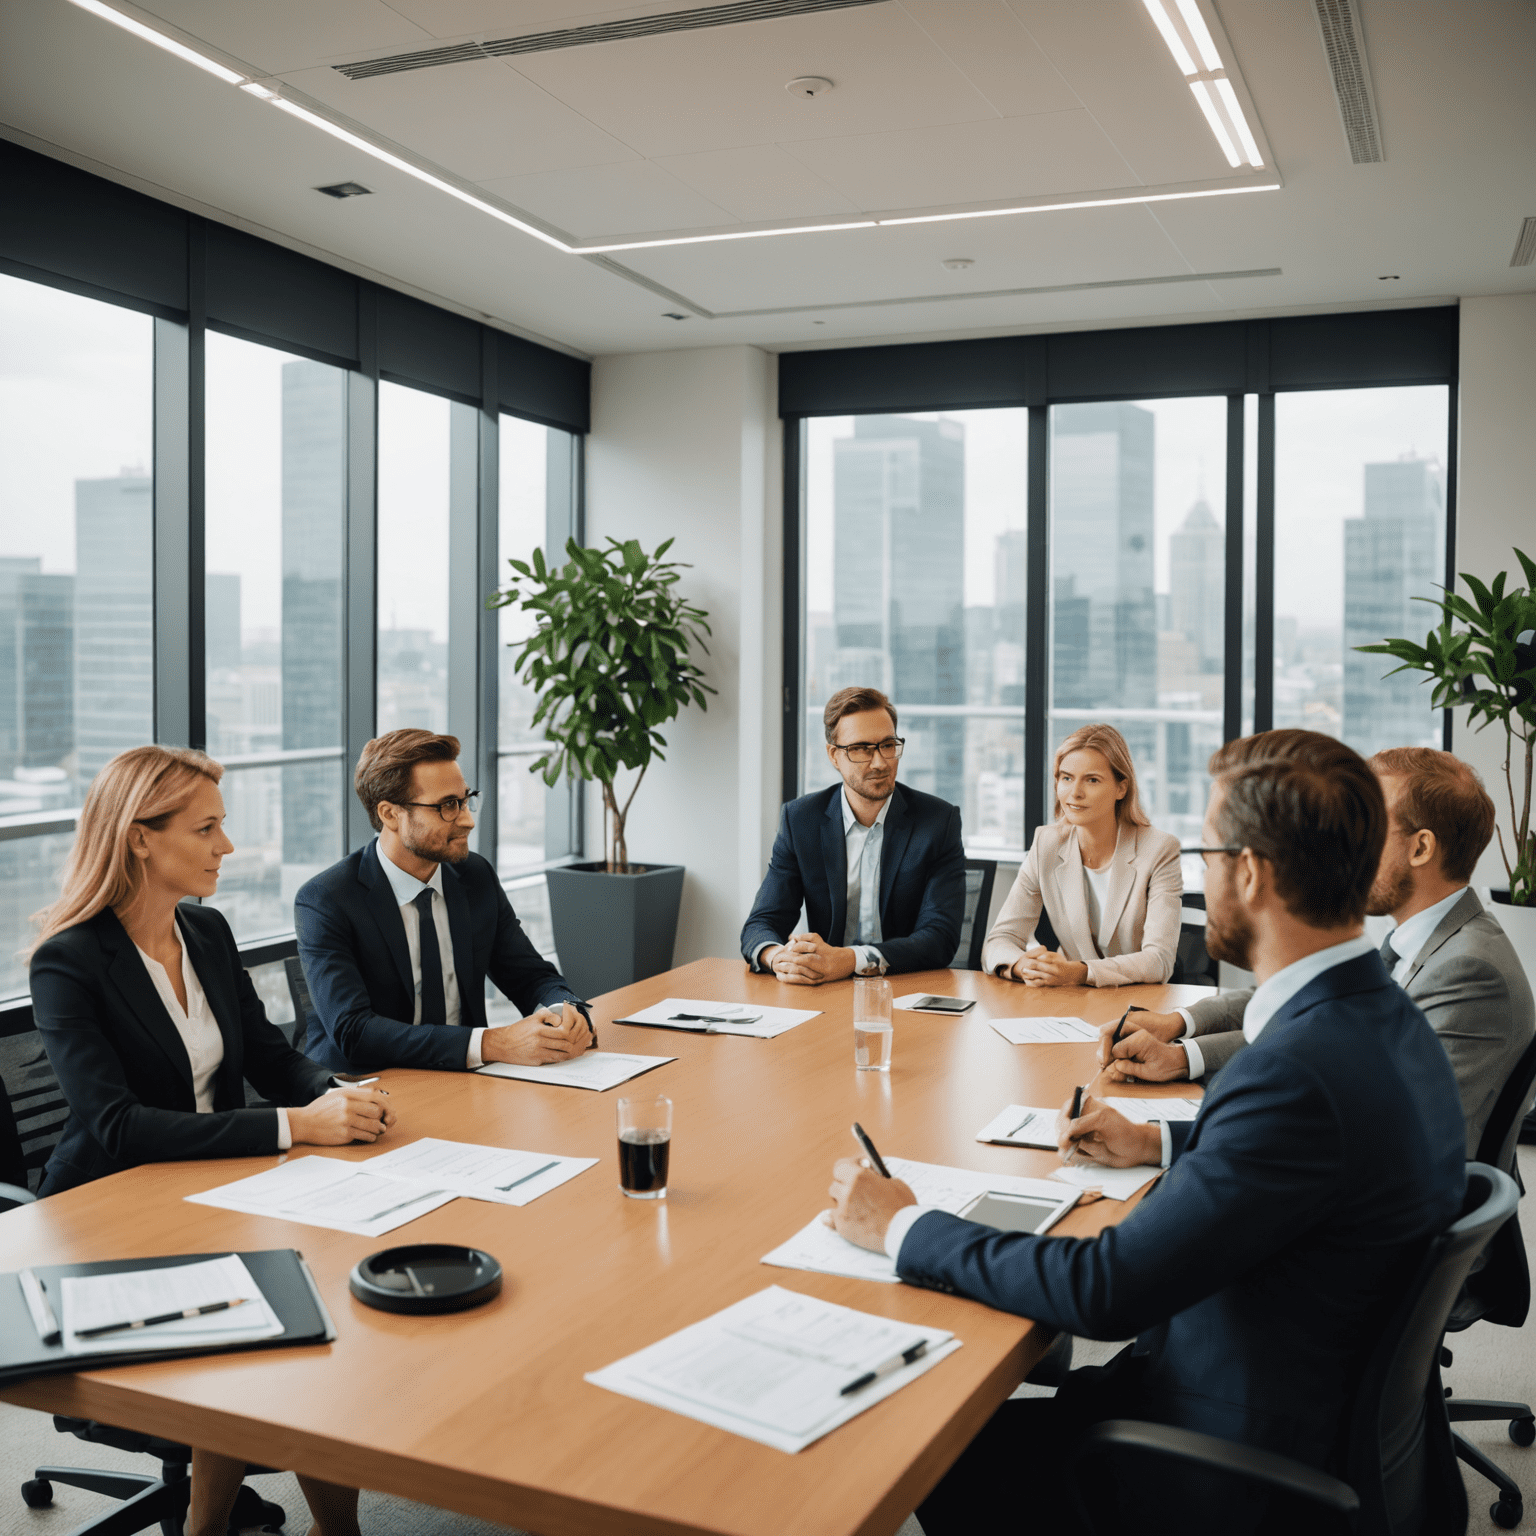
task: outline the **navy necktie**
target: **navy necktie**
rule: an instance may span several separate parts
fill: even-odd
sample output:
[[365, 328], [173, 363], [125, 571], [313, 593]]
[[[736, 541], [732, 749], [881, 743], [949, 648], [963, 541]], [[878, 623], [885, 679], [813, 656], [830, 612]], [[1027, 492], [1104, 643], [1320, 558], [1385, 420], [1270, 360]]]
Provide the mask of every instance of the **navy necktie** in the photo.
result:
[[446, 1024], [446, 1000], [439, 942], [433, 911], [433, 891], [429, 889], [422, 892], [413, 903], [419, 915], [419, 962], [421, 985], [421, 1024]]
[[1394, 970], [1401, 957], [1392, 946], [1392, 937], [1390, 933], [1382, 942], [1379, 953], [1390, 975]]

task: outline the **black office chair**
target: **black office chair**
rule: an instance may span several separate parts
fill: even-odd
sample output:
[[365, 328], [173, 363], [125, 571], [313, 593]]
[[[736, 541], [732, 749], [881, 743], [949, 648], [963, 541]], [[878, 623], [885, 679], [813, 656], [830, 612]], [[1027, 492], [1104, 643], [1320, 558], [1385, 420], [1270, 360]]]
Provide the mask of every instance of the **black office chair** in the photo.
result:
[[956, 969], [982, 970], [981, 955], [986, 935], [997, 866], [996, 861], [965, 859], [965, 905], [958, 946], [949, 968]]
[[[1077, 1450], [1073, 1491], [1092, 1530], [1107, 1533], [1124, 1529], [1117, 1488], [1147, 1489], [1147, 1470], [1175, 1462], [1196, 1472], [1203, 1481], [1252, 1492], [1270, 1504], [1303, 1511], [1285, 1524], [1291, 1529], [1355, 1531], [1362, 1536], [1430, 1536], [1466, 1530], [1467, 1508], [1440, 1379], [1441, 1344], [1452, 1309], [1474, 1262], [1514, 1213], [1521, 1191], [1503, 1170], [1471, 1162], [1461, 1218], [1429, 1245], [1371, 1354], [1356, 1393], [1343, 1448], [1343, 1480], [1284, 1456], [1180, 1428], [1133, 1420], [1111, 1420], [1092, 1427]], [[1181, 1520], [1181, 1528], [1194, 1532], [1207, 1528]]]
[[[1518, 1329], [1526, 1319], [1530, 1302], [1530, 1276], [1524, 1240], [1516, 1212], [1489, 1242], [1481, 1265], [1469, 1276], [1448, 1322], [1448, 1332], [1461, 1332], [1480, 1320]], [[1477, 1162], [1502, 1169], [1518, 1181], [1516, 1148], [1536, 1084], [1536, 1043], [1533, 1039], [1503, 1087], [1480, 1139]], [[1536, 1421], [1530, 1403], [1456, 1398], [1447, 1393], [1450, 1423], [1508, 1420], [1508, 1436], [1517, 1446], [1528, 1447], [1536, 1442]], [[1452, 1433], [1457, 1457], [1497, 1487], [1498, 1497], [1491, 1509], [1492, 1519], [1503, 1528], [1513, 1528], [1523, 1516], [1523, 1493], [1514, 1480], [1460, 1434]], [[1448, 1368], [1453, 1362], [1449, 1349], [1442, 1351], [1442, 1364]]]
[[294, 1048], [303, 1053], [309, 1030], [310, 1021], [316, 1012], [308, 987], [301, 960], [296, 955], [284, 959], [283, 964], [295, 1016], [291, 1038]]
[[0, 1181], [34, 1194], [40, 1186], [44, 1166], [62, 1134], [69, 1109], [38, 1034], [34, 1031], [0, 1041], [3, 1077], [0, 1081]]

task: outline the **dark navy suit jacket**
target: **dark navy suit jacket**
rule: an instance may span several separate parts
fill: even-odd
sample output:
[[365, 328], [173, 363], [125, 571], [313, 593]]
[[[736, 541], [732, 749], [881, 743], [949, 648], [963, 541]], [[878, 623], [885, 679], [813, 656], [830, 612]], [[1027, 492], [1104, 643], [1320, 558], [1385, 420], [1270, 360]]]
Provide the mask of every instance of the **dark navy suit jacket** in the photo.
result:
[[586, 1008], [528, 939], [491, 864], [473, 852], [462, 864], [440, 866], [460, 998], [460, 1026], [413, 1026], [415, 986], [401, 911], [380, 863], [376, 839], [307, 882], [295, 896], [295, 922], [299, 951], [314, 1009], [305, 1052], [332, 1070], [351, 1071], [395, 1066], [464, 1071], [471, 1028], [486, 1026], [484, 987], [486, 976], [526, 1014], [542, 1006], [572, 1002], [586, 1013]]
[[[877, 945], [891, 971], [912, 971], [948, 967], [955, 954], [964, 914], [965, 882], [960, 810], [948, 802], [898, 783], [893, 789], [883, 831], [879, 908], [883, 938]], [[842, 806], [842, 782], [785, 804], [767, 873], [741, 935], [742, 953], [750, 964], [754, 951], [764, 943], [782, 944], [788, 939], [803, 902], [809, 928], [832, 946], [844, 946], [847, 923], [847, 868]]]
[[47, 1165], [40, 1192], [50, 1194], [147, 1162], [270, 1154], [278, 1150], [278, 1118], [272, 1108], [246, 1108], [245, 1079], [271, 1102], [287, 1105], [305, 1105], [330, 1087], [330, 1073], [294, 1050], [280, 1030], [271, 1024], [242, 964], [227, 920], [212, 906], [183, 905], [176, 910], [180, 935], [223, 1038], [224, 1057], [213, 1081], [214, 1113], [197, 1113], [189, 1054], [131, 939], [111, 910], [50, 937], [32, 956], [31, 987], [34, 1018], [70, 1110], [62, 1136]]
[[942, 1212], [917, 1220], [900, 1249], [902, 1278], [955, 1292], [1088, 1338], [1117, 1339], [1137, 1333], [1136, 1399], [1107, 1405], [1102, 1416], [1142, 1417], [1239, 1440], [1325, 1466], [1343, 1428], [1342, 1415], [1366, 1356], [1426, 1241], [1459, 1217], [1465, 1182], [1464, 1127], [1456, 1083], [1443, 1047], [1417, 1008], [1373, 953], [1333, 967], [1301, 989], [1219, 1075], [1194, 1122], [1171, 1125], [1176, 1158], [1161, 1183], [1128, 1219], [1091, 1240], [1002, 1234]]

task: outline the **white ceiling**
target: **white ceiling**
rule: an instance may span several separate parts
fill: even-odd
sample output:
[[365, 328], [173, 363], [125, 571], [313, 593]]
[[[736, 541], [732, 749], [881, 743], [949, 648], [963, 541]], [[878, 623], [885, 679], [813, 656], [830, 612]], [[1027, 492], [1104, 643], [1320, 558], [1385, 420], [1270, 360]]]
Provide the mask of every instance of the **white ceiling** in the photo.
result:
[[[1536, 213], [1536, 114], [1531, 109], [1536, 7], [1530, 0], [1362, 0], [1363, 23], [1386, 157], [1380, 165], [1350, 163], [1310, 0], [1201, 0], [1281, 191], [622, 251], [602, 259], [566, 254], [486, 217], [61, 0], [0, 0], [0, 132], [476, 316], [588, 353], [746, 341], [774, 348], [1405, 302], [1536, 288], [1536, 269], [1507, 266], [1522, 217]], [[1119, 189], [1236, 182], [1139, 0], [892, 0], [835, 11], [441, 66], [351, 81], [332, 67], [452, 43], [698, 8], [710, 0], [620, 6], [580, 0], [153, 0], [121, 7], [154, 21], [573, 239], [611, 241]], [[784, 82], [807, 73], [831, 78], [835, 88], [811, 100], [787, 95]], [[374, 195], [336, 203], [314, 187], [360, 180]]]

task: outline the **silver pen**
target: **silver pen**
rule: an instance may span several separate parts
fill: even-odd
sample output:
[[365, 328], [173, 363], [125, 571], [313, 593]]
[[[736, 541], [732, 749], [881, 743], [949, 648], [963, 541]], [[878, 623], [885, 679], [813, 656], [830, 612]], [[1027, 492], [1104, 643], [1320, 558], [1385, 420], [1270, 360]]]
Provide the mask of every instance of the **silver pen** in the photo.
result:
[[60, 1328], [47, 1297], [45, 1284], [29, 1269], [21, 1269], [16, 1274], [35, 1327], [43, 1344], [54, 1343], [60, 1337]]

